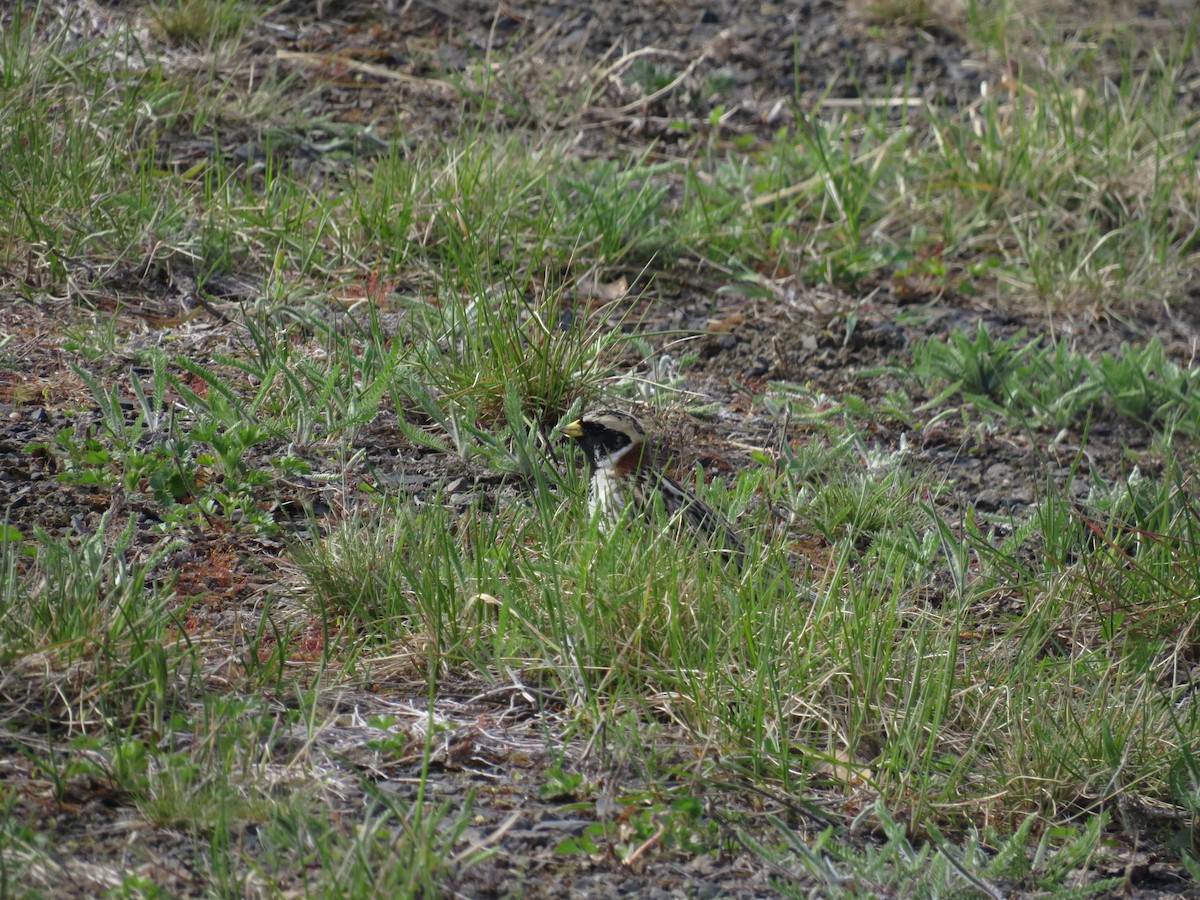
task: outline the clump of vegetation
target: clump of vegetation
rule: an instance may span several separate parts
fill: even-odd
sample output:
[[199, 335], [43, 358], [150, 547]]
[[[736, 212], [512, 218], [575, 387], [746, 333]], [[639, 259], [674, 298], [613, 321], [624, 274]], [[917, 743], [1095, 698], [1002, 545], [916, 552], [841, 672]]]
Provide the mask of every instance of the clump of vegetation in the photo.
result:
[[989, 408], [1007, 411], [1020, 421], [1045, 422], [1059, 427], [1080, 426], [1093, 414], [1109, 413], [1165, 431], [1194, 435], [1200, 432], [1200, 402], [1197, 398], [1200, 370], [1183, 367], [1168, 358], [1162, 341], [1155, 335], [1140, 349], [1124, 343], [1118, 354], [1102, 353], [1097, 361], [1067, 347], [1065, 340], [1045, 345], [1038, 338], [1028, 339], [1023, 330], [1002, 341], [996, 341], [981, 318], [974, 336], [956, 330], [947, 340], [931, 336], [914, 349], [913, 375], [927, 384], [943, 388], [926, 406], [934, 407], [956, 394]]
[[226, 42], [236, 41], [258, 20], [253, 5], [240, 0], [182, 0], [174, 3], [157, 3], [151, 6], [149, 13], [154, 32], [167, 42], [178, 45], [186, 45], [204, 50]]

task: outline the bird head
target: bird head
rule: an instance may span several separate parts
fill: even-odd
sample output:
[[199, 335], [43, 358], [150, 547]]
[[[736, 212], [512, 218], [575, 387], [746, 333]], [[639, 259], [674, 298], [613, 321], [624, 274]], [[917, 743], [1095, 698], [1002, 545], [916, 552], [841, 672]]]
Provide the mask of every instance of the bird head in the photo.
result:
[[592, 469], [614, 469], [623, 461], [627, 460], [626, 465], [633, 463], [640, 457], [645, 439], [645, 429], [632, 415], [614, 410], [602, 410], [582, 417], [563, 428], [563, 434], [577, 441], [583, 450]]

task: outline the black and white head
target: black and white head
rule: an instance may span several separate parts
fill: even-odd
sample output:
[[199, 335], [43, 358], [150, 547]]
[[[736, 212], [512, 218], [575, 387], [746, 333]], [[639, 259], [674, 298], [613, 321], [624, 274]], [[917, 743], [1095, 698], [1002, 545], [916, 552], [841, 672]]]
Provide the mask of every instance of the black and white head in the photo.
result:
[[562, 433], [578, 442], [588, 460], [590, 468], [594, 471], [627, 471], [637, 468], [640, 462], [645, 442], [645, 430], [638, 420], [629, 414], [614, 410], [602, 410], [584, 416], [566, 426]]

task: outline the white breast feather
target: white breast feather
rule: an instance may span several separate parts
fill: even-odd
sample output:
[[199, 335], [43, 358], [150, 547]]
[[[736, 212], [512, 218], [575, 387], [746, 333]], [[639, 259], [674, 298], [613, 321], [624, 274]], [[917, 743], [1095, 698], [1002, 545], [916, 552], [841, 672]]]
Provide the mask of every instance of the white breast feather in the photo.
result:
[[599, 517], [602, 525], [610, 524], [619, 518], [621, 512], [618, 496], [611, 471], [606, 467], [600, 467], [593, 473], [589, 495], [589, 512], [594, 517]]

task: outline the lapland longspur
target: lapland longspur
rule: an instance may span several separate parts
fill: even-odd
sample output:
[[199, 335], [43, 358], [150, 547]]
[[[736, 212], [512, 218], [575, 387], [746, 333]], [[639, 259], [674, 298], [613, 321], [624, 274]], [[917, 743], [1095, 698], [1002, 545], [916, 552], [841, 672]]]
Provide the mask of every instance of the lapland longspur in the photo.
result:
[[740, 562], [744, 549], [740, 538], [726, 519], [656, 467], [644, 427], [632, 415], [614, 410], [602, 410], [582, 417], [566, 426], [563, 433], [579, 443], [587, 459], [590, 472], [589, 511], [600, 518], [602, 526], [610, 526], [619, 519], [628, 504], [653, 523], [655, 519], [656, 496], [660, 497], [664, 512], [684, 528], [717, 546]]

